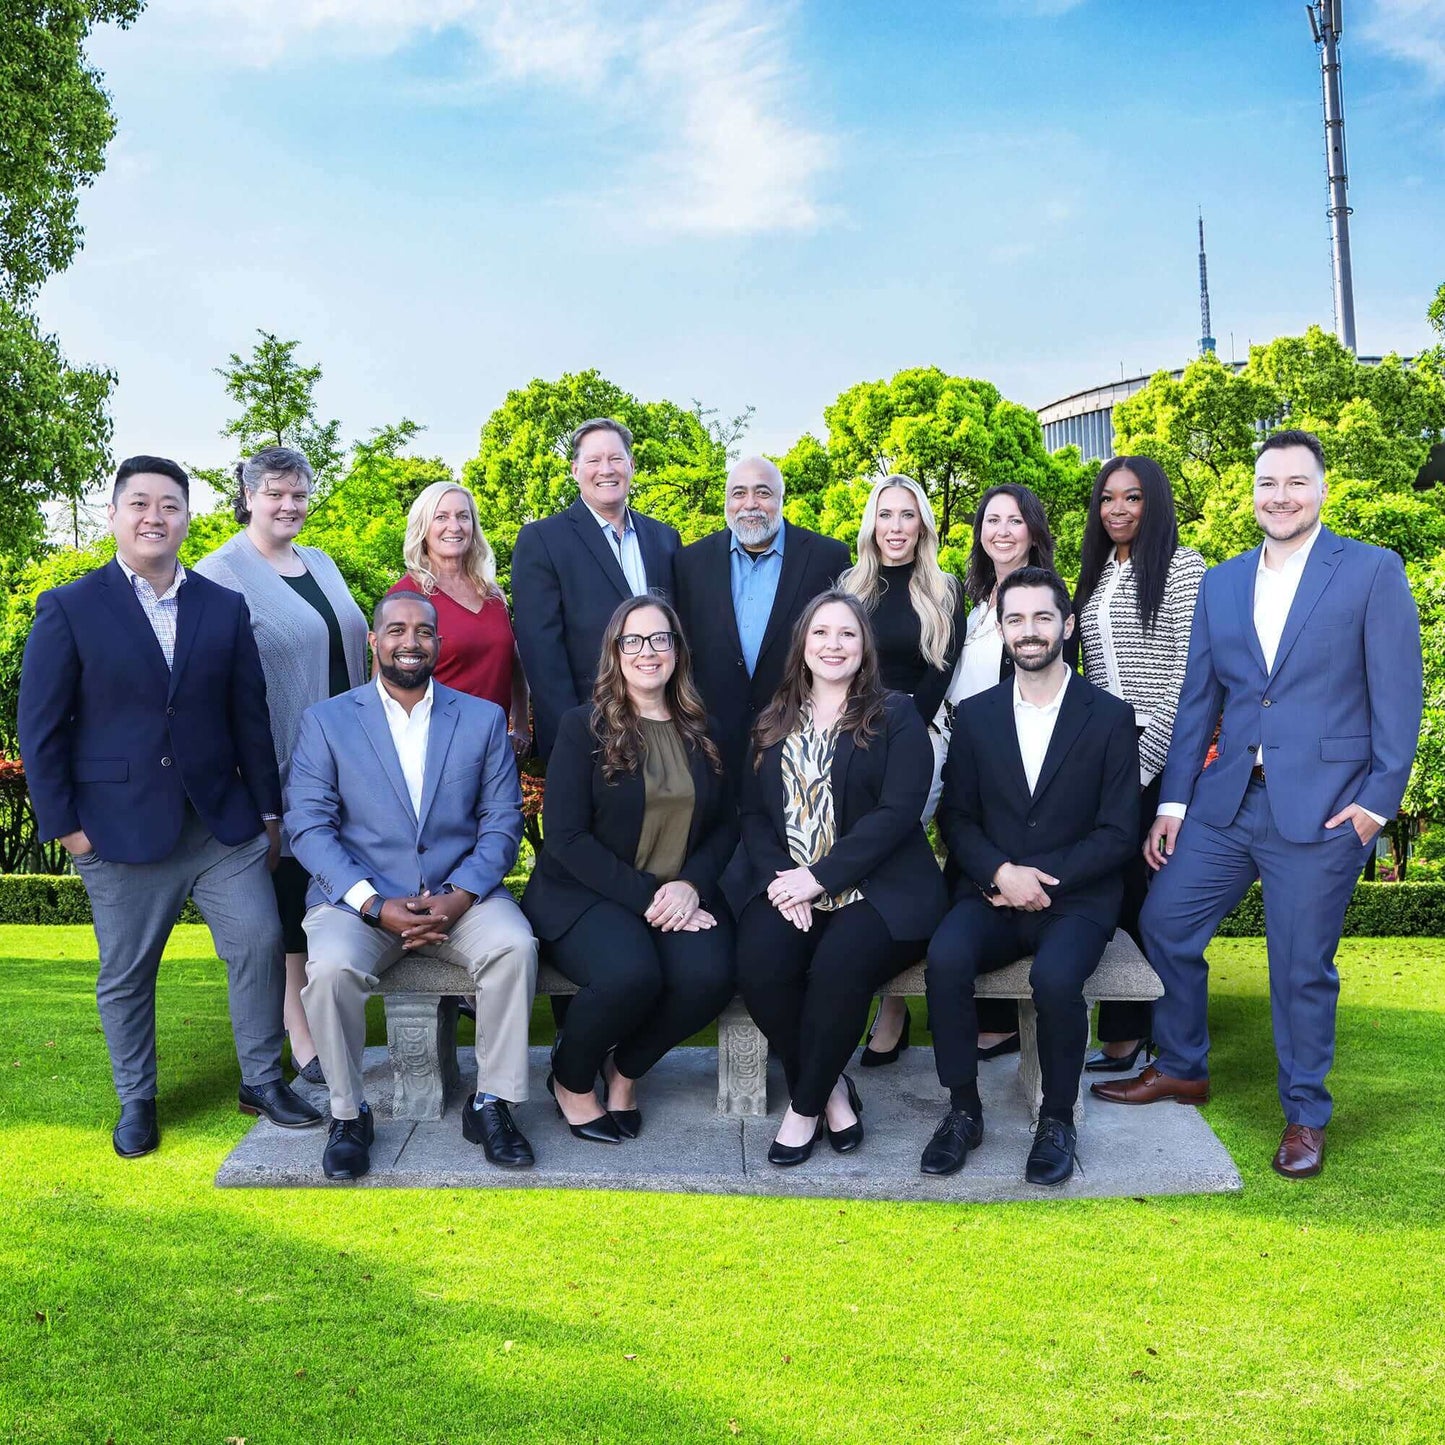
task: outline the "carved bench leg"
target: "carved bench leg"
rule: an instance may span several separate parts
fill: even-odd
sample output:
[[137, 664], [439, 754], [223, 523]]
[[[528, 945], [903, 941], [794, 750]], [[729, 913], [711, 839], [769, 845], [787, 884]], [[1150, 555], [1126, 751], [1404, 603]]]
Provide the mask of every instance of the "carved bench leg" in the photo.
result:
[[731, 1116], [765, 1116], [767, 1112], [767, 1075], [768, 1047], [765, 1037], [750, 1017], [741, 1001], [734, 999], [724, 1010], [718, 1019], [718, 1086], [717, 1113]]
[[448, 1095], [459, 1092], [460, 1078], [456, 1055], [457, 1003], [455, 997], [432, 994], [398, 994], [384, 998], [389, 1053], [393, 1071], [393, 1118], [411, 1120], [434, 1120], [443, 1117]]
[[[1031, 1125], [1037, 1127], [1042, 1098], [1041, 1067], [1038, 1054], [1037, 1011], [1032, 999], [1019, 999], [1018, 1004], [1020, 1047], [1018, 1082], [1021, 1094], [1028, 1109]], [[1084, 1121], [1082, 1094], [1074, 1109], [1074, 1124], [1077, 1129]]]

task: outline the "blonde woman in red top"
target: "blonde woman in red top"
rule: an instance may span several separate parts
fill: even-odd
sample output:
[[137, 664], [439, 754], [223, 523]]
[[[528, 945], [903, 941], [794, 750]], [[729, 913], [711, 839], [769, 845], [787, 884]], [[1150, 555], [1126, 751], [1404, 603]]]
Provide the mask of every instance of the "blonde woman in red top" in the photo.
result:
[[441, 650], [434, 678], [450, 688], [495, 702], [508, 718], [509, 737], [518, 756], [529, 750], [528, 691], [504, 594], [496, 581], [495, 557], [481, 527], [473, 497], [467, 489], [449, 481], [439, 481], [424, 489], [410, 507], [404, 543], [405, 574], [390, 591], [414, 591], [427, 597], [437, 607]]

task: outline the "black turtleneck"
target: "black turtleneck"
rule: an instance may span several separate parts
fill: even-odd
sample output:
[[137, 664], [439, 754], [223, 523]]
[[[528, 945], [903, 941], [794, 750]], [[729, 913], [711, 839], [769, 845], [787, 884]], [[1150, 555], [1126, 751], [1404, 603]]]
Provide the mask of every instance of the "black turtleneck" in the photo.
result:
[[872, 617], [884, 687], [911, 695], [925, 721], [931, 722], [941, 704], [961, 648], [967, 611], [960, 586], [952, 636], [944, 669], [931, 668], [920, 650], [921, 625], [909, 595], [914, 563], [893, 566], [879, 566], [879, 595]]

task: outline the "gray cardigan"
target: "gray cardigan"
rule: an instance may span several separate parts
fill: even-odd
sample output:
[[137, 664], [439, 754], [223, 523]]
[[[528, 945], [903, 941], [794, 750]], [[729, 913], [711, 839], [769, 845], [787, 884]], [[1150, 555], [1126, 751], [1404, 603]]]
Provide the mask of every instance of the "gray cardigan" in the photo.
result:
[[[243, 595], [248, 607], [265, 678], [273, 739], [283, 790], [288, 777], [292, 752], [304, 710], [329, 697], [329, 629], [317, 610], [296, 593], [265, 559], [243, 531], [198, 562], [194, 570]], [[365, 681], [368, 626], [334, 562], [322, 550], [297, 544], [294, 548], [332, 606], [341, 630], [350, 685], [354, 687]]]

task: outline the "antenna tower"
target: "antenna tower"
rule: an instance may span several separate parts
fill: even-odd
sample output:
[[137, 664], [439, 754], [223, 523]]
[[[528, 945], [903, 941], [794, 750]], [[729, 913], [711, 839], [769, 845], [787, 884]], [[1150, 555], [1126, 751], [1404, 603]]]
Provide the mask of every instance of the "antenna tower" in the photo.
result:
[[1201, 354], [1213, 354], [1216, 349], [1215, 339], [1212, 333], [1203, 222], [1201, 209], [1198, 220], [1199, 242], [1199, 267], [1201, 322], [1201, 336], [1199, 344]]
[[1315, 43], [1320, 52], [1329, 205], [1328, 212], [1331, 225], [1335, 328], [1341, 343], [1352, 352], [1356, 351], [1355, 318], [1349, 228], [1350, 207], [1347, 202], [1347, 171], [1339, 44], [1342, 28], [1342, 0], [1313, 0], [1305, 6]]

